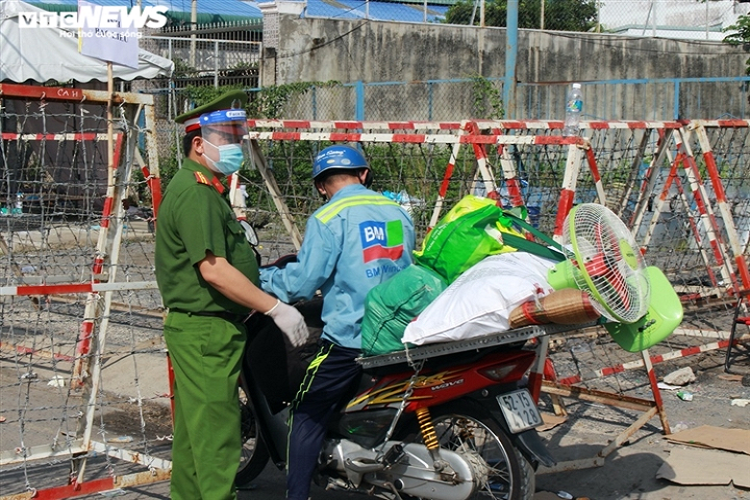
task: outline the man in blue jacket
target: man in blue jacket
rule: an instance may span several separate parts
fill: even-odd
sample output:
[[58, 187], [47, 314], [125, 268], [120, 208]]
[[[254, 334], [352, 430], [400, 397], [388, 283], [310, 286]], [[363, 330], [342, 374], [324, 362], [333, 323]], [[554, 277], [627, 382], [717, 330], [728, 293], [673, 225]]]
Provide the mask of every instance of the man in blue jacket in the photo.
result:
[[413, 223], [409, 215], [400, 205], [369, 189], [372, 178], [368, 164], [359, 150], [349, 146], [335, 145], [324, 149], [316, 157], [313, 167], [313, 179], [318, 192], [329, 200], [307, 222], [303, 243], [298, 253], [297, 262], [288, 264], [283, 269], [272, 267], [260, 270], [261, 288], [286, 302], [312, 298], [319, 289], [323, 296], [322, 318], [324, 326], [318, 353], [308, 369], [291, 409], [287, 458], [287, 498], [293, 500], [307, 500], [311, 481], [329, 419], [356, 387], [362, 369], [354, 360], [360, 355], [361, 341], [360, 327], [364, 313], [364, 301], [369, 290], [411, 264], [415, 240]]

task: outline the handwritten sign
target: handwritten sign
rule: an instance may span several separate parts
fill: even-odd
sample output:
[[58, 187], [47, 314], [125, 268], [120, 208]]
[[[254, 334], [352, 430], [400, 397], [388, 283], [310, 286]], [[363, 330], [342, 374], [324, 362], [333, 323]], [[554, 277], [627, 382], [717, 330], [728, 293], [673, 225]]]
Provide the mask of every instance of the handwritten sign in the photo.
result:
[[118, 10], [106, 10], [100, 6], [92, 4], [83, 0], [78, 0], [78, 16], [80, 26], [79, 31], [79, 51], [84, 55], [138, 69], [139, 34], [138, 29], [133, 27], [131, 23], [126, 23], [127, 27], [123, 27], [123, 21]]

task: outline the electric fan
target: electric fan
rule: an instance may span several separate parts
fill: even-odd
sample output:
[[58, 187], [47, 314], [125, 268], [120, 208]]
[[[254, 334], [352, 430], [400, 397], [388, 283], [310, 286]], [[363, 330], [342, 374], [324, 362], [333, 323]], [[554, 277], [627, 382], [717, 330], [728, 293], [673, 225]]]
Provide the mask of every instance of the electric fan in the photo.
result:
[[650, 284], [644, 261], [630, 232], [623, 222], [611, 210], [600, 204], [586, 203], [574, 207], [565, 220], [563, 232], [563, 246], [568, 258], [555, 266], [548, 274], [548, 280], [553, 289], [574, 288], [588, 292], [594, 300], [595, 306], [605, 318], [622, 323], [632, 323], [643, 317], [648, 310], [650, 298]]
[[628, 228], [613, 212], [601, 205], [589, 203], [575, 206], [565, 220], [563, 234], [563, 249], [568, 258], [551, 269], [548, 274], [548, 281], [555, 290], [566, 288], [577, 288], [590, 294], [594, 306], [600, 314], [611, 321], [604, 324], [605, 328], [620, 347], [630, 352], [638, 352], [648, 348], [665, 339], [682, 322], [683, 310], [679, 297], [662, 271], [656, 267], [646, 265]]

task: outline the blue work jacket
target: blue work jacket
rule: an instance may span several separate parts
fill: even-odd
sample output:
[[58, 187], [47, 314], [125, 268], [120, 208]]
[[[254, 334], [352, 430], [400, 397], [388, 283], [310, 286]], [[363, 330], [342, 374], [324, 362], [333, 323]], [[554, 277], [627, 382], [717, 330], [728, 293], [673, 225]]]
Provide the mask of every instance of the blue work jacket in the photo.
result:
[[324, 299], [322, 311], [323, 329], [322, 337], [344, 347], [361, 349], [361, 324], [364, 312], [364, 301], [369, 290], [411, 264], [415, 241], [414, 227], [410, 216], [399, 204], [359, 184], [351, 184], [337, 191], [331, 199], [311, 216], [307, 223], [303, 242], [296, 261], [282, 268], [272, 267], [260, 269], [260, 281], [262, 289], [273, 294], [285, 302], [294, 302], [301, 299], [311, 299], [319, 289]]

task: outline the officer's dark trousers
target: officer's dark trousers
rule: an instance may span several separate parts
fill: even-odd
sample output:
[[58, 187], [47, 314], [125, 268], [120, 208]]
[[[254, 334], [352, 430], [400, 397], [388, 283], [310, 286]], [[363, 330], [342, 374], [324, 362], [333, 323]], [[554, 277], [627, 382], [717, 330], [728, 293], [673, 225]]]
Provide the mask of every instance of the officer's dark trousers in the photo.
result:
[[290, 426], [287, 455], [287, 498], [291, 500], [307, 500], [313, 474], [325, 435], [328, 422], [333, 414], [345, 403], [344, 399], [350, 396], [358, 383], [362, 370], [355, 360], [360, 355], [360, 351], [335, 345], [324, 340], [317, 355], [308, 368], [298, 393], [292, 406], [289, 422]]
[[175, 376], [174, 388], [174, 434], [172, 446], [171, 500], [236, 500], [234, 481], [241, 454], [240, 416], [238, 394], [238, 378], [246, 337], [245, 328], [220, 318], [192, 316], [182, 313], [170, 312], [165, 323], [164, 334]]

